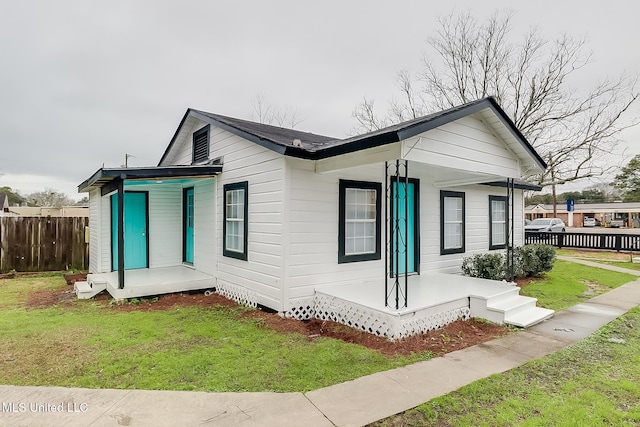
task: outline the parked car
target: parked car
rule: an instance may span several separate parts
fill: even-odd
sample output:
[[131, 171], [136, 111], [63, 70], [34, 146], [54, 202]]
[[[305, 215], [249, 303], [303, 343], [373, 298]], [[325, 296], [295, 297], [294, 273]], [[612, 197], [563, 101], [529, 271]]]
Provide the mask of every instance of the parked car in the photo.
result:
[[530, 225], [525, 225], [525, 231], [546, 232], [565, 232], [565, 223], [561, 219], [557, 218], [537, 218], [532, 221]]
[[532, 221], [529, 219], [525, 219], [524, 222], [525, 227], [526, 225], [530, 225]]
[[596, 225], [596, 219], [591, 217], [585, 217], [583, 221], [583, 226], [586, 227], [595, 227]]
[[610, 224], [610, 227], [614, 228], [618, 228], [625, 227], [626, 225], [626, 221], [622, 218], [615, 218], [617, 219], [613, 219]]

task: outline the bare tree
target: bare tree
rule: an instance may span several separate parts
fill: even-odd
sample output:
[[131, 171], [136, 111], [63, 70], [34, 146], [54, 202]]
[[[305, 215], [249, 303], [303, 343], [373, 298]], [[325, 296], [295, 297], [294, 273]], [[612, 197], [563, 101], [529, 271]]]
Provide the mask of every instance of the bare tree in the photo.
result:
[[25, 198], [29, 206], [54, 207], [71, 206], [75, 204], [75, 201], [70, 198], [65, 194], [54, 189], [49, 188], [45, 188], [45, 190], [28, 194]]
[[415, 83], [410, 73], [404, 69], [398, 75], [398, 85], [403, 97], [401, 101], [392, 100], [387, 114], [381, 118], [373, 111], [374, 101], [366, 99], [354, 109], [353, 115], [358, 122], [360, 131], [368, 131], [427, 113], [449, 108], [488, 96], [493, 96], [548, 164], [546, 172], [528, 178], [543, 187], [551, 186], [555, 202], [556, 186], [578, 180], [602, 175], [612, 168], [604, 159], [619, 149], [619, 132], [638, 123], [637, 119], [623, 121], [623, 116], [638, 98], [637, 77], [622, 76], [597, 82], [590, 90], [577, 90], [571, 87], [569, 81], [591, 64], [591, 53], [584, 53], [585, 41], [564, 35], [553, 41], [542, 38], [536, 29], [531, 29], [518, 44], [510, 41], [512, 13], [494, 14], [484, 23], [480, 23], [467, 13], [439, 18], [439, 30], [427, 41], [436, 55], [423, 57], [421, 70]]
[[269, 124], [281, 127], [294, 128], [304, 121], [304, 119], [299, 118], [297, 112], [288, 106], [281, 107], [274, 105], [267, 101], [264, 95], [258, 94], [253, 101], [253, 110], [252, 119], [257, 121], [260, 123]]

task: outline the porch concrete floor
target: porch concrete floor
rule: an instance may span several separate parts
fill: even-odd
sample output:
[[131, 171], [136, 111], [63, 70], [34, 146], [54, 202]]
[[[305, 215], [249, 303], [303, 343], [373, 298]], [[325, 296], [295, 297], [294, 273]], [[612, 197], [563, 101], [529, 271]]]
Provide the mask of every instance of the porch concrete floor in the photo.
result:
[[[472, 296], [487, 298], [513, 290], [514, 285], [504, 282], [469, 277], [456, 274], [432, 273], [409, 276], [407, 285], [408, 305], [395, 310], [395, 292], [390, 284], [387, 289], [390, 294], [389, 307], [385, 306], [385, 292], [383, 280], [351, 285], [333, 285], [317, 286], [316, 291], [380, 311], [402, 315], [421, 309], [437, 306]], [[401, 292], [404, 292], [404, 278], [400, 282]]]
[[95, 286], [101, 283], [106, 284], [106, 289], [114, 298], [118, 299], [138, 297], [193, 290], [214, 288], [216, 283], [215, 277], [186, 266], [172, 266], [156, 268], [134, 269], [125, 271], [125, 285], [123, 289], [118, 288], [118, 273], [114, 272], [94, 274], [89, 274], [87, 280]]

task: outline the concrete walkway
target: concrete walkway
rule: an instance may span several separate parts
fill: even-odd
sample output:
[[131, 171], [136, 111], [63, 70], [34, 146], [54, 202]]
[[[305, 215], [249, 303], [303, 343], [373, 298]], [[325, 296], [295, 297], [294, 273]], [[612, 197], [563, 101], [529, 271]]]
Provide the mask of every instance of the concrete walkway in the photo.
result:
[[306, 393], [216, 393], [130, 390], [101, 390], [76, 388], [0, 386], [0, 426], [160, 426], [169, 425], [192, 426], [361, 426], [409, 409], [489, 375], [506, 371], [556, 351], [584, 338], [640, 303], [640, 279], [557, 313], [553, 318], [531, 328], [482, 344], [419, 363], [371, 375]]

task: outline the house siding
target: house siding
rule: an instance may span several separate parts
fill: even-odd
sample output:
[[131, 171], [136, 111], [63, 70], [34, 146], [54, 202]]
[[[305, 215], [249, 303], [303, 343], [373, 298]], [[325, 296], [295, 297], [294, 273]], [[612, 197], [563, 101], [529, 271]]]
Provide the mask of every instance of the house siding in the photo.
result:
[[217, 254], [216, 216], [215, 217], [216, 207], [216, 190], [215, 179], [205, 179], [196, 181], [194, 188], [194, 268], [205, 273], [215, 276], [217, 269], [216, 258]]
[[[313, 296], [314, 286], [361, 283], [381, 280], [384, 275], [384, 239], [382, 260], [338, 264], [338, 184], [340, 179], [352, 179], [384, 183], [384, 164], [382, 163], [323, 174], [315, 174], [311, 163], [296, 159], [287, 159], [291, 177], [289, 199], [290, 215], [288, 233], [289, 247], [287, 284], [290, 300]], [[479, 185], [439, 188], [434, 186], [434, 179], [429, 170], [429, 166], [412, 162], [410, 166], [410, 177], [420, 179], [420, 272], [460, 273], [462, 259], [472, 254], [489, 251], [489, 195], [506, 196], [506, 189]], [[465, 193], [466, 214], [465, 239], [465, 254], [440, 255], [440, 190], [460, 191]], [[522, 191], [516, 191], [515, 212], [516, 244], [522, 244]], [[385, 215], [385, 200], [382, 204], [382, 215]], [[383, 220], [382, 239], [384, 235], [385, 220]]]
[[502, 141], [479, 119], [473, 116], [468, 116], [434, 129], [422, 133], [403, 142], [403, 148], [404, 158], [426, 164], [441, 165], [456, 169], [516, 178], [521, 176], [520, 166], [514, 154], [507, 149]]
[[[420, 241], [421, 249], [420, 272], [461, 273], [462, 259], [476, 253], [489, 252], [490, 235], [489, 230], [489, 195], [506, 196], [506, 189], [497, 188], [481, 185], [440, 188], [429, 185], [429, 178], [421, 177], [420, 210], [421, 230]], [[464, 192], [465, 196], [465, 253], [441, 255], [440, 229], [441, 225], [440, 212], [440, 190]], [[515, 242], [517, 246], [523, 244], [522, 226], [523, 228], [522, 191], [518, 190], [515, 195]], [[415, 177], [420, 178], [419, 174]]]
[[95, 273], [102, 272], [101, 263], [101, 240], [100, 236], [101, 230], [101, 218], [102, 214], [101, 203], [100, 190], [96, 189], [89, 193], [89, 251], [90, 255], [89, 260], [89, 273]]
[[[288, 271], [287, 283], [290, 301], [300, 298], [307, 298], [313, 295], [315, 286], [356, 283], [382, 279], [384, 273], [384, 264], [382, 260], [377, 260], [338, 264], [338, 207], [339, 179], [348, 179], [384, 183], [384, 164], [377, 164], [351, 168], [324, 174], [315, 174], [313, 162], [287, 158], [290, 176], [288, 204], [290, 211], [288, 234], [289, 242]], [[384, 218], [384, 201], [382, 214]]]
[[[282, 287], [284, 281], [283, 258], [284, 178], [284, 157], [272, 151], [212, 125], [210, 129], [210, 159], [221, 158], [223, 162], [223, 171], [216, 180], [215, 189], [215, 198], [208, 201], [201, 199], [202, 203], [215, 203], [215, 229], [215, 233], [209, 228], [208, 232], [209, 240], [196, 236], [195, 264], [198, 269], [206, 262], [217, 266], [216, 273], [217, 279], [223, 283], [244, 287], [254, 292], [258, 303], [279, 311], [283, 309]], [[248, 252], [246, 261], [224, 256], [222, 250], [223, 238], [223, 185], [248, 181]], [[187, 165], [191, 163], [191, 142], [193, 133], [206, 124], [198, 120], [189, 119], [185, 123], [176, 143], [161, 165]], [[203, 217], [196, 208], [197, 221]], [[216, 248], [206, 248], [213, 241]], [[202, 193], [208, 192], [203, 188]]]
[[101, 243], [99, 249], [100, 253], [100, 268], [101, 272], [107, 272], [111, 271], [111, 208], [109, 195], [100, 198], [101, 219], [100, 217], [101, 227], [100, 239]]

